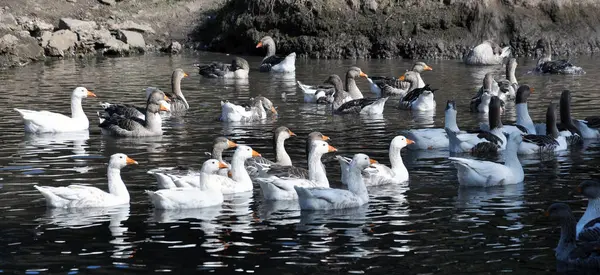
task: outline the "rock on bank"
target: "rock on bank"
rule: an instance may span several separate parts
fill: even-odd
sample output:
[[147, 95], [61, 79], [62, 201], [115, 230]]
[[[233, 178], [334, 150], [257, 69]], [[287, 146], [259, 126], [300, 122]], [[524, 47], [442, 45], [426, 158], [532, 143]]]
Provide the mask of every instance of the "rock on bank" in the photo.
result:
[[239, 0], [231, 1], [221, 9], [216, 18], [210, 18], [195, 32], [194, 37], [202, 49], [225, 52], [263, 54], [254, 47], [260, 37], [271, 34], [278, 43], [278, 52], [294, 52], [300, 55], [317, 58], [397, 57], [412, 58], [460, 58], [472, 47], [486, 39], [493, 39], [501, 45], [511, 45], [515, 55], [530, 55], [538, 38], [545, 37], [550, 40], [556, 55], [592, 53], [600, 50], [600, 34], [597, 27], [600, 23], [600, 1], [588, 0], [402, 0], [395, 1], [379, 0], [272, 0], [268, 1]]

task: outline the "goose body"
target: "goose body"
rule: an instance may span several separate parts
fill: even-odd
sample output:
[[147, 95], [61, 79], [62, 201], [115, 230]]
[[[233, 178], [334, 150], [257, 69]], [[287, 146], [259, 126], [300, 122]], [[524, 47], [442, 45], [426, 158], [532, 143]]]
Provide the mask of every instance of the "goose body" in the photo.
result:
[[386, 97], [378, 99], [371, 99], [365, 98], [357, 99], [346, 102], [336, 109], [334, 111], [335, 114], [347, 114], [356, 113], [368, 115], [375, 115], [382, 114], [384, 110], [385, 104], [389, 97]]
[[460, 130], [456, 121], [456, 103], [452, 100], [448, 100], [445, 111], [444, 128], [436, 128], [414, 129], [404, 131], [406, 137], [414, 141], [407, 146], [410, 149], [429, 150], [434, 149], [442, 149], [449, 148], [450, 142], [445, 129], [448, 129], [453, 132], [459, 134], [465, 134], [465, 132]]
[[566, 150], [568, 146], [565, 136], [560, 136], [556, 124], [556, 104], [551, 103], [547, 110], [546, 119], [546, 123], [548, 131], [546, 135], [527, 134], [523, 136], [523, 142], [519, 145], [518, 154], [533, 154]]
[[[378, 97], [385, 96], [403, 96], [410, 91], [411, 84], [406, 81], [402, 81], [398, 79], [393, 77], [379, 76], [371, 76], [366, 78], [370, 84], [370, 88], [371, 92], [375, 93]], [[423, 62], [417, 62], [412, 66], [412, 71], [420, 73], [416, 76], [418, 76], [417, 82], [414, 88], [422, 88], [426, 85], [419, 74], [425, 71], [430, 71], [433, 69]]]
[[145, 191], [149, 196], [151, 202], [156, 209], [183, 209], [202, 208], [220, 205], [223, 201], [223, 195], [219, 177], [223, 177], [215, 174], [222, 168], [226, 168], [227, 165], [215, 159], [209, 159], [203, 164], [199, 179], [199, 185], [195, 188], [178, 188], [164, 189], [156, 191]]
[[[130, 104], [126, 104], [104, 102], [100, 104], [104, 110], [98, 113], [99, 118], [101, 124], [104, 120], [104, 118], [113, 116], [114, 115], [122, 116], [126, 118], [137, 118], [141, 120], [145, 119], [146, 108], [137, 106]], [[153, 87], [149, 87], [145, 89], [146, 95], [146, 101], [149, 99], [153, 91], [158, 89]], [[164, 94], [164, 101], [160, 102], [164, 105], [170, 110], [171, 104], [170, 106], [171, 99]], [[166, 117], [165, 116], [161, 111], [161, 117]], [[166, 114], [167, 112], [163, 112]]]
[[132, 164], [138, 163], [124, 154], [113, 154], [110, 159], [107, 172], [109, 193], [98, 188], [89, 186], [77, 185], [70, 185], [65, 187], [33, 186], [45, 197], [47, 206], [53, 208], [83, 208], [106, 207], [129, 204], [130, 197], [126, 187], [120, 176], [120, 170], [126, 166]]
[[294, 186], [297, 194], [299, 203], [301, 210], [327, 210], [336, 209], [357, 208], [369, 202], [369, 195], [362, 176], [362, 171], [375, 161], [371, 160], [366, 154], [355, 154], [348, 167], [348, 189], [316, 188], [310, 188], [299, 186]]
[[449, 158], [454, 164], [457, 169], [458, 179], [461, 186], [471, 186], [488, 187], [502, 185], [514, 184], [522, 182], [524, 178], [524, 174], [523, 169], [517, 157], [517, 152], [519, 144], [522, 140], [521, 134], [513, 133], [509, 137], [508, 144], [504, 155], [505, 159], [505, 164], [500, 164], [488, 161], [483, 161], [463, 158], [451, 157]]
[[467, 53], [464, 58], [464, 63], [468, 65], [493, 65], [502, 64], [503, 60], [509, 56], [511, 52], [510, 47], [506, 47], [502, 48], [496, 43], [490, 40], [485, 40], [480, 44], [476, 46]]
[[308, 169], [309, 179], [292, 177], [269, 175], [265, 177], [256, 178], [256, 180], [260, 185], [265, 200], [293, 200], [297, 199], [297, 195], [294, 189], [294, 186], [312, 187], [319, 187], [328, 188], [329, 184], [324, 167], [321, 161], [321, 156], [326, 153], [338, 151], [335, 148], [329, 145], [325, 141], [317, 140], [313, 140], [310, 153], [309, 154]]
[[230, 64], [219, 62], [213, 62], [209, 64], [204, 65], [200, 64], [194, 64], [197, 68], [198, 66], [199, 74], [207, 78], [216, 78], [239, 79], [247, 79], [249, 72], [249, 66], [248, 62], [244, 59], [239, 57], [235, 57]]
[[267, 52], [260, 65], [259, 70], [262, 72], [290, 73], [295, 72], [295, 66], [296, 54], [293, 52], [284, 57], [282, 57], [275, 55], [276, 51], [275, 41], [269, 36], [265, 36], [260, 40], [256, 46], [256, 48], [266, 48]]
[[246, 168], [251, 176], [252, 177], [258, 176], [259, 172], [269, 167], [274, 165], [285, 166], [292, 166], [292, 161], [287, 152], [285, 148], [285, 141], [291, 137], [296, 135], [290, 130], [286, 126], [282, 126], [277, 128], [274, 132], [273, 140], [273, 144], [276, 157], [276, 161], [272, 161], [266, 158], [262, 157], [257, 157], [248, 159], [245, 164]]
[[246, 107], [241, 105], [237, 105], [227, 101], [221, 103], [222, 110], [220, 120], [230, 122], [249, 122], [263, 120], [267, 118], [267, 110], [268, 110], [275, 115], [277, 112], [271, 101], [265, 97], [259, 96], [254, 99], [254, 104], [250, 107]]
[[[478, 139], [479, 138], [485, 139], [487, 141], [480, 142], [471, 148], [471, 154], [478, 156], [486, 156], [490, 154], [496, 154], [506, 148], [507, 144], [507, 140], [504, 133], [504, 129], [501, 118], [501, 100], [497, 96], [493, 96], [490, 102], [490, 110], [488, 114], [489, 125], [491, 129], [482, 131], [477, 134]], [[520, 135], [520, 131], [515, 133]]]
[[169, 111], [168, 107], [162, 103], [165, 96], [165, 94], [159, 90], [152, 91], [152, 93], [147, 103], [145, 119], [143, 120], [134, 117], [128, 118], [124, 116], [115, 114], [109, 117], [102, 117], [103, 121], [99, 124], [102, 134], [118, 137], [137, 137], [158, 136], [162, 135], [162, 119], [159, 113], [161, 111]]
[[504, 110], [503, 109], [508, 96], [502, 91], [493, 77], [493, 73], [487, 73], [484, 78], [482, 87], [478, 91], [475, 96], [471, 99], [470, 108], [471, 112], [485, 113], [489, 113], [489, 104], [493, 96], [497, 96], [501, 101], [502, 108], [501, 110], [503, 114]]
[[537, 41], [536, 50], [541, 49], [542, 51], [542, 57], [538, 61], [535, 70], [536, 72], [544, 74], [566, 74], [570, 75], [577, 74], [584, 74], [586, 73], [581, 67], [575, 66], [568, 60], [552, 60], [552, 50], [551, 46], [549, 42], [542, 38]]
[[309, 103], [314, 103], [325, 104], [333, 102], [333, 96], [335, 92], [335, 88], [331, 86], [319, 85], [308, 85], [304, 84], [297, 80], [298, 87], [302, 90], [303, 94], [304, 102]]
[[[409, 180], [409, 173], [404, 164], [401, 155], [401, 149], [415, 142], [403, 136], [397, 136], [390, 142], [389, 155], [391, 167], [385, 165], [380, 163], [372, 163], [369, 168], [364, 169], [362, 173], [365, 186], [375, 186], [389, 184], [396, 184], [405, 182]], [[340, 156], [336, 156], [341, 166], [342, 178], [342, 183], [348, 186], [348, 183], [351, 178], [349, 170], [349, 166], [351, 162], [351, 159]]]
[[418, 73], [409, 71], [399, 78], [403, 81], [405, 80], [411, 83], [411, 87], [409, 92], [400, 99], [399, 108], [401, 109], [419, 111], [430, 111], [435, 110], [436, 104], [434, 97], [434, 93], [437, 89], [433, 89], [428, 85], [426, 85], [422, 88], [414, 88], [416, 84], [417, 78]]
[[576, 225], [576, 231], [577, 237], [583, 231], [585, 226], [590, 222], [595, 219], [600, 218], [600, 182], [592, 180], [585, 180], [578, 186], [577, 191], [583, 195], [588, 199], [588, 203], [586, 209], [584, 213]]
[[82, 99], [88, 97], [96, 97], [95, 94], [83, 87], [78, 87], [73, 90], [71, 97], [71, 117], [58, 113], [47, 111], [37, 111], [14, 108], [21, 116], [23, 120], [25, 133], [52, 133], [71, 132], [87, 130], [89, 129], [89, 121], [83, 110], [81, 103]]
[[[164, 93], [170, 100], [168, 108], [171, 115], [180, 116], [185, 114], [190, 107], [181, 89], [181, 83], [182, 79], [190, 76], [182, 70], [178, 68], [173, 71], [171, 78], [171, 93], [165, 91]], [[157, 90], [163, 92], [159, 88], [155, 87], [147, 87], [146, 92], [150, 94]]]

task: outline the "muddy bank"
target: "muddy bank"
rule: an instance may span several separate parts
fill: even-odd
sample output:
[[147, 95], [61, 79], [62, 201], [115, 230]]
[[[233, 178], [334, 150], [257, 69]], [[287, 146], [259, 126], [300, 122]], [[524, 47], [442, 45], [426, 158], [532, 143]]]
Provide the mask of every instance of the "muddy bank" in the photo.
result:
[[0, 7], [0, 67], [22, 66], [34, 61], [57, 58], [85, 57], [98, 55], [120, 56], [160, 51], [172, 54], [177, 54], [186, 48], [189, 34], [200, 18], [217, 7], [221, 7], [224, 0], [172, 0], [158, 1], [136, 0], [5, 0]]
[[591, 0], [404, 0], [397, 1], [377, 0], [260, 0], [239, 0], [228, 2], [219, 12], [215, 18], [209, 18], [191, 35], [199, 49], [230, 53], [263, 55], [263, 50], [254, 48], [257, 42], [263, 35], [271, 35], [277, 43], [279, 53], [295, 52], [300, 55], [315, 58], [390, 58], [394, 57], [413, 58], [460, 58], [472, 47], [486, 39], [493, 39], [502, 46], [511, 45], [516, 56], [530, 55], [538, 38], [545, 37], [550, 41], [556, 55], [587, 54], [600, 51], [600, 37], [598, 29], [600, 22], [600, 4]]

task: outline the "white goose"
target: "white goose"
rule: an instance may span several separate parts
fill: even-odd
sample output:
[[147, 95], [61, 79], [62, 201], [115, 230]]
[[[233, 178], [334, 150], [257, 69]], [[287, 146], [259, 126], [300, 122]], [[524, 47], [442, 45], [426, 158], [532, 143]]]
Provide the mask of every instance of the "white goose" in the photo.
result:
[[578, 186], [577, 191], [583, 195], [588, 199], [588, 204], [586, 209], [584, 213], [580, 219], [577, 223], [576, 228], [576, 234], [579, 235], [579, 234], [587, 223], [591, 221], [600, 217], [600, 182], [592, 180], [585, 180]]
[[280, 57], [275, 55], [276, 51], [275, 41], [269, 36], [265, 36], [260, 40], [256, 46], [256, 48], [261, 48], [263, 47], [267, 49], [267, 54], [263, 59], [260, 65], [259, 70], [262, 72], [267, 72], [288, 73], [295, 72], [295, 64], [296, 56], [295, 52], [290, 53], [285, 57]]
[[319, 210], [342, 209], [359, 207], [369, 202], [369, 195], [362, 176], [362, 171], [370, 165], [376, 162], [364, 154], [356, 154], [349, 165], [348, 186], [348, 190], [325, 188], [309, 188], [301, 186], [293, 186], [297, 193], [299, 203], [301, 210]]
[[[237, 148], [232, 157], [230, 174], [231, 172], [231, 177], [216, 175], [210, 179], [221, 185], [221, 192], [226, 195], [228, 194], [232, 194], [248, 192], [253, 190], [252, 181], [244, 166], [244, 162], [251, 157], [260, 157], [261, 155], [250, 147], [248, 146], [238, 144]], [[172, 180], [176, 187], [191, 188], [200, 188], [201, 186], [200, 178], [196, 176], [188, 177], [190, 176]]]
[[454, 157], [447, 158], [452, 161], [457, 169], [458, 179], [461, 186], [471, 186], [486, 187], [502, 185], [514, 184], [522, 182], [524, 178], [524, 173], [523, 168], [517, 156], [518, 147], [522, 140], [521, 134], [514, 132], [510, 134], [504, 155], [505, 161], [504, 165], [488, 161], [484, 161], [469, 159]]
[[434, 92], [438, 89], [433, 89], [426, 85], [422, 88], [414, 88], [417, 84], [417, 72], [408, 71], [398, 79], [402, 81], [407, 81], [411, 83], [411, 88], [409, 88], [409, 92], [402, 96], [400, 100], [399, 108], [401, 109], [417, 111], [430, 111], [435, 110], [436, 104], [434, 97]]
[[247, 107], [240, 105], [233, 104], [228, 101], [225, 102], [221, 101], [222, 112], [220, 119], [221, 121], [234, 122], [250, 122], [255, 121], [262, 120], [267, 118], [267, 114], [266, 110], [270, 110], [273, 115], [278, 114], [273, 104], [270, 100], [262, 96], [258, 96], [253, 99], [253, 103], [251, 107]]
[[[201, 174], [197, 171], [190, 170], [186, 168], [182, 169], [178, 167], [168, 167], [162, 168], [163, 167], [150, 170], [146, 173], [156, 176], [158, 189], [168, 189], [177, 187], [174, 181], [184, 182], [182, 183], [193, 181]], [[216, 137], [213, 142], [211, 157], [227, 164], [222, 158], [222, 154], [224, 150], [237, 147], [237, 144], [224, 137]], [[218, 175], [227, 176], [229, 171], [229, 165], [227, 168], [223, 168], [218, 171]]]
[[[409, 180], [409, 174], [403, 162], [401, 154], [401, 150], [409, 144], [413, 144], [413, 141], [403, 136], [396, 136], [390, 144], [389, 151], [389, 155], [391, 166], [391, 168], [379, 163], [372, 163], [370, 168], [365, 169], [363, 175], [363, 179], [366, 186], [375, 186], [389, 184], [395, 184], [405, 182]], [[340, 156], [336, 156], [341, 166], [342, 180], [343, 184], [347, 185], [351, 178], [349, 170], [349, 165], [352, 159]]]
[[480, 44], [476, 46], [467, 53], [464, 58], [464, 63], [468, 65], [493, 65], [502, 64], [503, 60], [510, 55], [511, 52], [510, 47], [499, 48], [501, 47], [493, 41], [489, 40], [485, 40]]
[[152, 191], [146, 190], [145, 192], [149, 195], [151, 203], [158, 209], [182, 209], [201, 208], [219, 205], [223, 202], [223, 198], [222, 187], [219, 180], [214, 178], [221, 177], [215, 174], [222, 168], [226, 168], [227, 165], [215, 159], [209, 159], [203, 164], [199, 178], [200, 183], [198, 188], [182, 188], [164, 189], [156, 191]]
[[483, 80], [483, 84], [477, 92], [475, 96], [471, 99], [470, 106], [471, 113], [472, 112], [486, 113], [489, 112], [489, 104], [492, 96], [498, 96], [502, 101], [502, 107], [504, 106], [507, 99], [506, 94], [500, 91], [500, 88], [494, 78], [492, 73], [487, 73]]
[[520, 145], [518, 151], [519, 154], [532, 154], [554, 152], [565, 150], [568, 148], [566, 137], [559, 135], [559, 133], [556, 122], [556, 103], [550, 103], [546, 115], [547, 134], [545, 135], [528, 134], [523, 136], [523, 141]]
[[107, 174], [108, 180], [108, 193], [96, 187], [79, 185], [70, 185], [66, 187], [34, 186], [46, 199], [46, 206], [54, 208], [81, 208], [104, 207], [108, 207], [126, 204], [130, 203], [130, 196], [126, 187], [120, 175], [121, 169], [130, 164], [137, 164], [137, 162], [124, 154], [119, 153], [112, 155], [109, 161]]
[[297, 195], [294, 189], [294, 186], [312, 187], [329, 187], [329, 183], [324, 166], [321, 161], [321, 158], [325, 153], [338, 151], [326, 142], [321, 140], [313, 140], [308, 162], [308, 179], [302, 179], [294, 177], [276, 176], [272, 175], [267, 177], [260, 177], [255, 179], [259, 183], [263, 193], [263, 197], [267, 200], [293, 200], [297, 199]]
[[37, 111], [14, 108], [22, 117], [24, 122], [25, 132], [34, 133], [49, 133], [72, 132], [86, 130], [89, 128], [89, 121], [83, 110], [81, 103], [83, 98], [92, 97], [96, 97], [96, 95], [92, 92], [83, 87], [78, 87], [73, 90], [71, 97], [71, 118], [62, 114], [46, 111]]
[[414, 141], [414, 143], [408, 145], [408, 149], [419, 150], [444, 149], [449, 147], [449, 140], [445, 130], [446, 128], [456, 133], [464, 133], [464, 131], [460, 131], [456, 121], [456, 103], [452, 100], [448, 100], [445, 111], [444, 128], [436, 128], [414, 129], [404, 131], [406, 137]]

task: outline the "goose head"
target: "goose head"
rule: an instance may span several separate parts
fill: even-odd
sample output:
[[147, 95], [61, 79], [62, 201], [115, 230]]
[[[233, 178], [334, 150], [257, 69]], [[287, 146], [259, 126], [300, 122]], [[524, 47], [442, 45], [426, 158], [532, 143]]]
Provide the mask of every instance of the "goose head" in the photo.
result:
[[457, 112], [456, 108], [456, 104], [454, 100], [448, 100], [447, 103], [445, 110], [446, 112], [451, 111], [452, 111], [456, 113]]
[[73, 90], [72, 95], [73, 98], [77, 98], [80, 99], [90, 97], [96, 97], [96, 95], [91, 91], [90, 91], [84, 87], [78, 87]]
[[282, 139], [282, 140], [286, 140], [293, 136], [296, 136], [296, 134], [294, 133], [288, 128], [284, 126], [281, 126], [277, 128], [274, 133], [274, 144], [277, 143], [277, 140]]
[[351, 78], [353, 79], [360, 76], [361, 77], [368, 77], [368, 75], [363, 72], [362, 71], [359, 67], [353, 66], [354, 67], [350, 67], [346, 74], [346, 78]]
[[377, 161], [369, 158], [366, 154], [358, 153], [354, 155], [352, 160], [349, 165], [352, 167], [358, 168], [361, 171], [370, 166], [373, 164], [377, 163]]
[[493, 86], [494, 81], [495, 81], [492, 73], [486, 73], [486, 74], [483, 80], [483, 89], [491, 91]]
[[531, 93], [533, 93], [534, 89], [527, 85], [521, 85], [517, 90], [516, 94], [516, 98], [515, 100], [516, 104], [525, 103], [527, 103], [528, 98], [530, 97]]
[[391, 145], [392, 147], [397, 149], [401, 149], [405, 147], [410, 144], [414, 144], [415, 143], [414, 141], [403, 136], [399, 135], [400, 136], [397, 136], [392, 140]]
[[228, 168], [227, 164], [224, 163], [216, 159], [209, 159], [203, 163], [201, 170], [203, 173], [212, 174], [216, 174], [219, 170], [224, 168]]
[[237, 57], [232, 60], [232, 62], [231, 67], [233, 71], [240, 69], [249, 71], [249, 64], [245, 59], [238, 57]]
[[306, 154], [307, 156], [310, 152], [313, 144], [312, 141], [314, 140], [318, 140], [327, 141], [331, 139], [327, 136], [326, 136], [319, 132], [311, 132], [308, 136], [306, 144]]
[[134, 164], [138, 164], [138, 162], [130, 158], [126, 155], [121, 153], [116, 153], [118, 154], [113, 154], [110, 158], [109, 163], [109, 167], [112, 168], [117, 169], [121, 169], [128, 165]]
[[248, 159], [254, 157], [260, 157], [261, 155], [250, 147], [245, 145], [240, 145], [238, 144], [236, 151], [235, 150], [233, 158], [242, 158], [243, 160]]
[[232, 148], [237, 147], [237, 144], [228, 139], [224, 137], [218, 137], [214, 139], [213, 144], [213, 150], [218, 150], [222, 152], [222, 151]]
[[572, 218], [573, 215], [570, 208], [567, 204], [563, 203], [554, 203], [546, 210], [544, 214], [545, 216], [561, 220]]
[[183, 69], [178, 68], [174, 70], [172, 74], [172, 79], [176, 81], [180, 81], [184, 78], [190, 76], [186, 73], [185, 73]]
[[275, 116], [277, 113], [277, 111], [274, 106], [272, 102], [267, 98], [259, 95], [254, 99], [257, 105], [259, 102], [266, 110], [270, 110]]
[[400, 81], [404, 81], [408, 82], [412, 85], [413, 85], [417, 84], [418, 80], [418, 72], [411, 71], [407, 71], [401, 76], [399, 78]]
[[424, 62], [418, 61], [420, 62], [415, 62], [415, 63], [412, 70], [420, 73], [424, 71], [432, 71], [433, 69]]
[[312, 148], [311, 152], [315, 153], [313, 154], [322, 155], [331, 152], [335, 152], [338, 150], [326, 142], [322, 140], [312, 140]]
[[266, 37], [261, 38], [259, 42], [257, 43], [256, 48], [260, 48], [264, 47], [267, 48], [275, 45], [275, 42], [272, 37], [268, 36], [264, 36]]
[[343, 83], [341, 79], [338, 75], [334, 74], [331, 74], [324, 82], [324, 84], [329, 84], [333, 85], [337, 92], [343, 90]]
[[592, 180], [585, 180], [578, 186], [577, 191], [589, 199], [595, 199], [600, 198], [600, 182]]
[[147, 111], [153, 113], [157, 113], [161, 111], [170, 111], [170, 104], [169, 106], [165, 99], [166, 98], [165, 94], [162, 91], [158, 90], [154, 90], [148, 99], [147, 106]]

